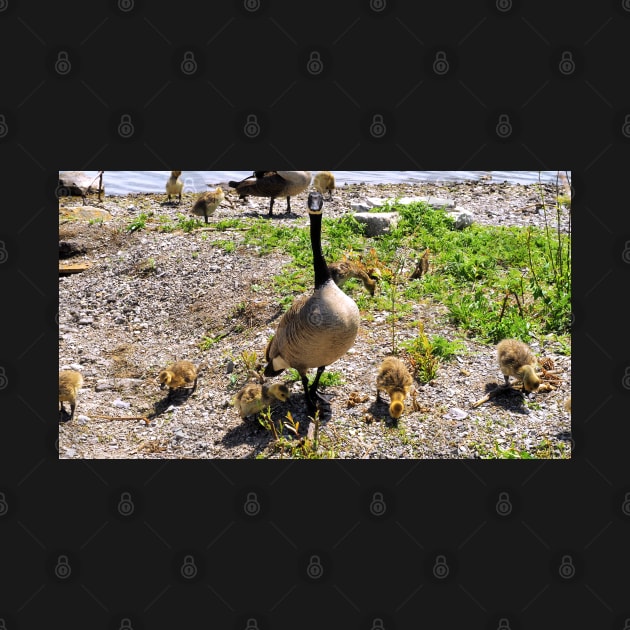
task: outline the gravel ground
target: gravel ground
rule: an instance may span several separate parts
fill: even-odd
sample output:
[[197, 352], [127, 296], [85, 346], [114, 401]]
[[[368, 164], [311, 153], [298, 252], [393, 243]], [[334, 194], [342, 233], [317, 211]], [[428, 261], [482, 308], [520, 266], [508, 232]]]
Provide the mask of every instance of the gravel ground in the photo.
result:
[[[255, 247], [244, 246], [242, 230], [215, 231], [211, 225], [222, 218], [266, 215], [268, 199], [232, 200], [218, 208], [207, 227], [191, 231], [159, 232], [157, 219], [131, 234], [123, 229], [143, 211], [168, 216], [176, 223], [177, 213], [190, 211], [195, 195], [185, 194], [180, 205], [166, 202], [166, 195], [138, 194], [125, 196], [88, 197], [88, 203], [111, 214], [103, 223], [69, 219], [67, 212], [82, 210], [80, 197], [60, 199], [60, 239], [81, 245], [86, 251], [62, 262], [92, 263], [88, 270], [59, 277], [59, 369], [78, 369], [85, 377], [72, 422], [59, 415], [59, 458], [90, 459], [113, 458], [151, 459], [280, 457], [269, 434], [254, 420], [242, 420], [230, 402], [248, 379], [242, 352], [255, 352], [261, 363], [266, 344], [283, 310], [273, 292], [272, 279], [290, 259], [275, 252], [261, 256]], [[551, 457], [571, 456], [571, 426], [564, 402], [570, 394], [571, 362], [553, 342], [543, 339], [530, 343], [537, 356], [551, 359], [560, 379], [557, 387], [525, 399], [515, 390], [506, 391], [477, 407], [471, 405], [504, 380], [497, 366], [495, 347], [477, 343], [462, 336], [448, 320], [443, 305], [422, 301], [399, 323], [397, 344], [418, 334], [414, 321], [424, 321], [425, 334], [463, 340], [466, 349], [453, 360], [441, 364], [436, 378], [428, 386], [415, 382], [404, 414], [396, 425], [389, 419], [387, 403], [375, 401], [375, 374], [384, 356], [391, 351], [391, 333], [385, 310], [363, 320], [354, 348], [327, 369], [341, 373], [344, 382], [321, 390], [330, 398], [330, 410], [321, 418], [321, 446], [333, 448], [338, 458], [475, 458], [492, 453], [496, 444], [541, 456], [536, 449], [545, 440]], [[332, 201], [324, 203], [324, 217], [339, 217], [350, 210], [351, 203], [368, 197], [445, 196], [473, 213], [477, 224], [543, 226], [544, 218], [539, 211], [540, 193], [537, 187], [483, 181], [443, 185], [349, 185], [337, 190]], [[170, 402], [155, 381], [159, 370], [180, 358], [205, 364], [195, 393], [177, 395]], [[290, 382], [291, 400], [273, 406], [272, 417], [279, 421], [290, 411], [304, 436], [309, 425], [300, 382]], [[272, 222], [307, 227], [305, 207], [307, 192], [292, 198], [293, 214], [284, 216], [285, 201], [276, 200]], [[231, 253], [212, 245], [216, 239], [233, 241], [236, 247]], [[206, 335], [218, 339], [208, 350], [199, 349]], [[554, 187], [543, 187], [547, 203], [553, 204]], [[569, 211], [563, 211], [562, 230], [569, 230]], [[347, 290], [351, 295], [364, 290], [357, 284]], [[285, 382], [284, 374], [272, 380]]]

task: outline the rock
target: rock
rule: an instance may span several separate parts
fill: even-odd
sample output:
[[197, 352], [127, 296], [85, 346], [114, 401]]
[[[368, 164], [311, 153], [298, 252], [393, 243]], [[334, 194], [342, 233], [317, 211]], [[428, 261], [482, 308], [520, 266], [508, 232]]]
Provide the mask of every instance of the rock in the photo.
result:
[[[83, 196], [90, 192], [94, 193], [98, 192], [100, 177], [93, 178], [80, 171], [71, 171], [69, 172], [60, 172], [58, 182], [58, 196], [70, 196], [74, 195]], [[105, 192], [104, 184], [101, 192]]]
[[67, 258], [78, 255], [86, 253], [87, 250], [85, 246], [72, 241], [59, 241], [59, 258]]
[[449, 216], [453, 219], [455, 228], [458, 229], [462, 229], [471, 225], [474, 221], [474, 216], [472, 212], [463, 208], [459, 207], [455, 207], [452, 211], [447, 211], [447, 216]]
[[66, 206], [60, 206], [59, 211], [60, 219], [78, 219], [88, 221], [95, 221], [99, 220], [106, 221], [111, 220], [112, 216], [108, 211], [95, 207], [85, 205], [87, 206], [74, 206], [70, 207]]
[[369, 237], [380, 236], [390, 231], [390, 229], [395, 228], [398, 222], [399, 216], [397, 212], [362, 212], [352, 215], [358, 222], [366, 225], [365, 235]]

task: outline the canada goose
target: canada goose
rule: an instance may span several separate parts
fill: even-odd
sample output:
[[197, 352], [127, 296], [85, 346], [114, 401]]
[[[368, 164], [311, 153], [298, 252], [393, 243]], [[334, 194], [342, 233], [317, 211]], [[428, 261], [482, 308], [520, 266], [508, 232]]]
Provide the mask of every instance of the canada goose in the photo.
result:
[[83, 384], [83, 380], [82, 376], [78, 371], [72, 370], [64, 370], [59, 372], [59, 394], [60, 412], [64, 410], [65, 412], [63, 402], [70, 402], [70, 416], [69, 420], [72, 420], [75, 411], [78, 391]]
[[178, 195], [179, 203], [181, 203], [181, 195], [183, 187], [183, 183], [180, 178], [182, 171], [171, 171], [171, 175], [167, 181], [166, 186], [166, 191], [168, 195], [168, 201], [170, 201], [171, 195]]
[[335, 188], [335, 178], [333, 174], [329, 171], [320, 171], [314, 176], [313, 181], [313, 185], [316, 190], [321, 193], [328, 192], [328, 200], [332, 200], [332, 195]]
[[377, 393], [376, 395], [377, 401], [381, 401], [380, 394], [381, 390], [386, 392], [390, 398], [389, 414], [392, 418], [397, 419], [401, 416], [404, 410], [404, 400], [410, 389], [413, 381], [412, 378], [403, 362], [392, 356], [388, 356], [383, 361], [378, 372], [376, 382]]
[[[311, 247], [313, 252], [314, 290], [297, 298], [281, 318], [274, 336], [267, 346], [265, 354], [267, 363], [264, 372], [264, 376], [274, 376], [291, 367], [297, 370], [301, 377], [308, 409], [313, 413], [316, 409], [316, 398], [325, 400], [317, 391], [319, 380], [326, 367], [344, 355], [354, 342], [358, 331], [360, 316], [357, 304], [334, 283], [322, 252], [321, 235], [323, 196], [318, 192], [311, 192], [308, 197]], [[315, 379], [309, 389], [307, 374], [308, 368], [317, 368]]]
[[192, 387], [191, 395], [196, 390], [199, 368], [189, 361], [181, 360], [170, 365], [159, 373], [158, 380], [161, 389], [169, 388], [169, 398], [175, 389]]
[[311, 172], [307, 171], [254, 171], [253, 175], [239, 182], [233, 181], [227, 182], [231, 188], [235, 188], [241, 199], [250, 196], [271, 197], [268, 216], [271, 216], [275, 198], [286, 196], [287, 200], [286, 214], [291, 213], [290, 197], [298, 194], [307, 189], [311, 181]]
[[[365, 287], [373, 297], [375, 291], [376, 283], [376, 278], [381, 273], [379, 272], [377, 276], [377, 270], [364, 271], [358, 264], [350, 261], [339, 261], [341, 262], [331, 263], [328, 267], [333, 280], [340, 288], [350, 277], [361, 279]], [[370, 278], [369, 272], [374, 273]]]
[[191, 211], [195, 215], [200, 216], [204, 216], [205, 223], [208, 223], [208, 217], [214, 213], [216, 209], [225, 199], [225, 195], [221, 187], [217, 187], [214, 191], [208, 191], [199, 195]]
[[244, 386], [236, 395], [234, 399], [234, 405], [243, 419], [251, 415], [256, 414], [277, 400], [285, 402], [289, 397], [289, 388], [283, 384], [264, 385], [252, 382]]
[[537, 364], [537, 360], [529, 347], [524, 343], [518, 340], [512, 339], [503, 339], [497, 346], [497, 354], [499, 365], [505, 379], [505, 387], [509, 386], [509, 377], [512, 376], [523, 381], [523, 392], [531, 392], [536, 390], [540, 384], [540, 380], [536, 373], [535, 368]]

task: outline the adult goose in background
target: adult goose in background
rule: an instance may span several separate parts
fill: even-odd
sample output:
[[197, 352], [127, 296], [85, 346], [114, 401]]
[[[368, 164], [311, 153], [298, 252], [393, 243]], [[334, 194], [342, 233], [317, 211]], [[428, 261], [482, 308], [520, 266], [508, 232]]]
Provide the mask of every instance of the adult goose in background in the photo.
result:
[[[323, 198], [320, 192], [311, 192], [308, 198], [311, 246], [313, 254], [314, 280], [314, 291], [297, 298], [281, 318], [274, 336], [268, 344], [265, 352], [267, 364], [264, 371], [264, 376], [276, 376], [289, 367], [296, 369], [300, 375], [309, 412], [314, 413], [317, 407], [317, 399], [327, 402], [317, 391], [320, 378], [326, 367], [344, 355], [354, 343], [358, 330], [360, 318], [359, 310], [354, 300], [340, 289], [333, 280], [323, 255], [321, 245], [321, 234]], [[315, 379], [309, 389], [307, 371], [312, 368], [317, 368]]]
[[311, 182], [311, 172], [307, 171], [254, 171], [253, 175], [238, 182], [234, 181], [227, 182], [229, 186], [237, 191], [241, 199], [249, 196], [270, 197], [270, 203], [268, 216], [272, 216], [274, 202], [277, 197], [287, 197], [286, 214], [291, 213], [290, 197], [298, 194], [307, 189]]

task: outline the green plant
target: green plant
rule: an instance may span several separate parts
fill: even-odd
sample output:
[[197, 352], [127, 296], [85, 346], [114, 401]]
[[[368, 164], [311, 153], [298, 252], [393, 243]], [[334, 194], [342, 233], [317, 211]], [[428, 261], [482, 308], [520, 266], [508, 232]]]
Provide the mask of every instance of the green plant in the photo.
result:
[[125, 230], [129, 233], [137, 231], [145, 228], [148, 217], [146, 213], [142, 212], [138, 217], [128, 223]]
[[434, 353], [432, 345], [424, 331], [424, 326], [422, 322], [418, 322], [418, 334], [414, 339], [404, 342], [401, 345], [405, 350], [414, 371], [414, 375], [420, 382], [427, 383], [434, 379], [437, 373], [439, 366], [439, 359]]
[[197, 228], [201, 227], [205, 224], [195, 217], [186, 217], [183, 213], [178, 213], [177, 216], [178, 221], [176, 227], [186, 232], [190, 232]]

